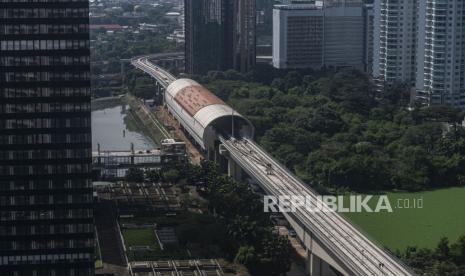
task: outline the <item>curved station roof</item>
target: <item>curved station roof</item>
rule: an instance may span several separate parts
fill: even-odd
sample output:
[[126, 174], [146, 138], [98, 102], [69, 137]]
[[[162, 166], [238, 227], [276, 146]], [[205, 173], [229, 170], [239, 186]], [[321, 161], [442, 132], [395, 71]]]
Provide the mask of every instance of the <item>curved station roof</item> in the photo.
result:
[[[217, 128], [226, 128], [224, 123], [220, 126], [218, 122], [228, 120], [226, 121], [231, 122], [232, 117], [237, 118], [238, 127], [245, 122], [248, 128], [243, 134], [249, 136], [253, 136], [253, 127], [249, 121], [207, 89], [195, 81], [190, 79], [178, 79], [170, 84], [166, 90], [165, 101], [170, 109], [181, 123], [197, 141], [205, 148], [205, 130], [210, 126], [214, 126], [220, 131], [222, 130]], [[231, 128], [231, 123], [227, 125], [228, 130], [224, 129], [227, 133]]]

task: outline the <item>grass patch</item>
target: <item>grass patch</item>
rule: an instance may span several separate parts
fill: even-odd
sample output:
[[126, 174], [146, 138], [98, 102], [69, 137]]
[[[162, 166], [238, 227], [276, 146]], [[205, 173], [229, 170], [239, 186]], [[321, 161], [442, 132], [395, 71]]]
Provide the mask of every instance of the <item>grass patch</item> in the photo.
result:
[[[148, 261], [172, 259], [209, 258], [226, 255], [220, 248], [229, 240], [225, 227], [211, 216], [204, 214], [185, 212], [180, 212], [177, 216], [167, 217], [163, 215], [152, 217], [144, 217], [120, 219], [120, 224], [149, 223], [156, 223], [158, 227], [162, 227], [169, 226], [174, 228], [180, 244], [176, 246], [172, 245], [166, 245], [165, 249], [161, 251], [153, 229], [123, 229], [123, 234], [128, 251], [128, 257], [130, 261]], [[129, 251], [129, 246], [135, 245], [150, 246], [153, 250], [144, 252]], [[191, 257], [187, 253], [187, 247], [192, 255]]]
[[[125, 242], [128, 257], [130, 261], [151, 261], [173, 259], [185, 259], [189, 258], [189, 257], [185, 249], [177, 246], [165, 246], [164, 250], [161, 249], [159, 245], [153, 228], [148, 229], [123, 229], [123, 235]], [[130, 246], [149, 246], [151, 250], [147, 251], [134, 251], [130, 250]]]
[[[435, 248], [440, 238], [447, 237], [451, 242], [455, 242], [460, 235], [465, 235], [465, 187], [460, 187], [413, 193], [387, 193], [393, 209], [392, 213], [383, 212], [379, 213], [342, 213], [370, 236], [386, 247], [393, 251], [398, 250], [402, 251], [408, 246], [415, 246], [429, 248]], [[397, 207], [398, 199], [406, 199], [407, 197], [411, 205], [415, 199], [423, 198], [423, 208], [420, 209], [416, 208], [406, 209]], [[372, 199], [370, 202], [376, 205], [377, 201]]]
[[149, 228], [147, 229], [124, 229], [123, 231], [123, 235], [127, 249], [131, 246], [144, 246], [159, 247], [153, 228]]

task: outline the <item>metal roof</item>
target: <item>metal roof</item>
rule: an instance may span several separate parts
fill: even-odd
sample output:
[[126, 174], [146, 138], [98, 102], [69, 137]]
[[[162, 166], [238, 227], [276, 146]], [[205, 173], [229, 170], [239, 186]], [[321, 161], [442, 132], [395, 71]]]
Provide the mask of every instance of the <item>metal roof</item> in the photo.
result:
[[238, 116], [242, 117], [240, 114], [233, 110], [230, 106], [222, 104], [213, 104], [215, 105], [210, 105], [205, 107], [201, 109], [196, 113], [194, 117], [196, 120], [198, 122], [205, 127], [207, 126], [216, 119], [221, 117], [235, 115], [233, 116]]
[[243, 117], [237, 112], [233, 112], [235, 111], [210, 91], [195, 81], [190, 79], [178, 79], [169, 85], [166, 91], [186, 112], [205, 128], [214, 120], [221, 117], [233, 115]]
[[[178, 118], [177, 119], [187, 125], [186, 127], [193, 136], [197, 137], [205, 142], [205, 129], [209, 126], [216, 120], [224, 117], [233, 116], [244, 120], [250, 127], [253, 136], [253, 126], [249, 121], [225, 103], [210, 91], [195, 81], [190, 79], [178, 79], [170, 84], [166, 90], [165, 102], [170, 105], [175, 114]], [[180, 107], [183, 111], [182, 113], [175, 110]]]
[[182, 106], [184, 110], [186, 110], [193, 117], [198, 111], [204, 107], [214, 104], [220, 104], [225, 105], [225, 103], [205, 88], [206, 87], [195, 85], [185, 87], [178, 92], [175, 97], [175, 101]]
[[166, 92], [174, 98], [179, 91], [186, 87], [191, 86], [200, 86], [200, 84], [193, 80], [184, 78], [182, 78], [174, 81], [167, 87]]

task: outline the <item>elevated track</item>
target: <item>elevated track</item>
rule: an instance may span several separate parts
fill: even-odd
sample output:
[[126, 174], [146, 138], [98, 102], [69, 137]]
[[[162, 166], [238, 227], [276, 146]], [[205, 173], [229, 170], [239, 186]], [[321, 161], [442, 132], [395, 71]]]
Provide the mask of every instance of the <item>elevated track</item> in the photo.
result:
[[312, 232], [315, 237], [349, 268], [356, 275], [412, 275], [411, 271], [395, 257], [375, 244], [339, 214], [328, 207], [323, 203], [316, 192], [296, 177], [277, 161], [250, 139], [227, 139], [220, 137], [221, 141], [233, 160], [238, 163], [240, 167], [256, 180], [269, 195], [278, 196], [302, 196], [311, 198], [314, 212], [310, 212], [304, 207], [297, 207], [295, 212], [285, 214], [285, 216], [292, 216], [292, 220], [297, 220], [304, 228]]

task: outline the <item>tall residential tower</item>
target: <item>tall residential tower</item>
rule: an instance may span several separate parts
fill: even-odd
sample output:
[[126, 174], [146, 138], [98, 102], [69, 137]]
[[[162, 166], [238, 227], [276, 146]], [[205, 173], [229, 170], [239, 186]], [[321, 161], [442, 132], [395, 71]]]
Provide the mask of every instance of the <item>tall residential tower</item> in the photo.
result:
[[34, 276], [82, 276], [93, 275], [94, 234], [93, 229], [91, 173], [91, 135], [90, 108], [88, 0], [1, 0], [0, 9], [0, 274], [11, 276], [27, 275]]
[[417, 13], [417, 0], [376, 0], [374, 7], [375, 18], [374, 33], [374, 56], [373, 75], [383, 81], [390, 82], [398, 81], [407, 82], [413, 82], [415, 77], [415, 61], [417, 33], [416, 21]]
[[375, 13], [373, 71], [373, 77], [387, 84], [398, 82], [406, 82], [411, 84], [417, 100], [420, 100], [429, 105], [447, 105], [464, 108], [465, 104], [465, 14], [465, 3], [461, 0], [375, 0]]
[[419, 16], [419, 46], [417, 50], [417, 69], [416, 84], [417, 98], [426, 99], [427, 103], [431, 105], [448, 105], [465, 108], [465, 5], [464, 1], [456, 0], [424, 0], [419, 5], [419, 12], [425, 16]]

